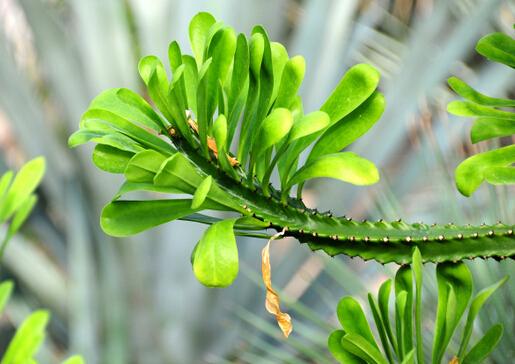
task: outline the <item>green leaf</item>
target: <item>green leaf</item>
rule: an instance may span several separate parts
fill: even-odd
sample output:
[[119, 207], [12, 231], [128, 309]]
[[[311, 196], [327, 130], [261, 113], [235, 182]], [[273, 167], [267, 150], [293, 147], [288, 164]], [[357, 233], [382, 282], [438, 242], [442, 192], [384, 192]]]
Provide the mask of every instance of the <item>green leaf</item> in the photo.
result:
[[415, 318], [417, 354], [417, 363], [423, 363], [423, 353], [422, 330], [422, 294], [423, 272], [423, 265], [420, 251], [417, 247], [413, 247], [413, 253], [412, 264], [415, 277], [416, 286], [415, 301]]
[[[159, 110], [172, 126], [177, 127], [168, 97], [169, 87], [170, 85], [162, 62], [156, 58], [154, 65], [153, 65], [149, 75], [148, 86], [148, 92], [155, 104]], [[145, 59], [145, 57], [140, 63]]]
[[403, 320], [402, 329], [403, 327], [403, 332], [401, 333], [402, 339], [399, 343], [399, 349], [401, 349], [403, 358], [413, 347], [413, 323], [412, 319], [413, 311], [413, 274], [410, 266], [406, 265], [400, 267], [397, 272], [395, 278], [395, 292], [396, 296], [403, 291], [407, 293], [405, 306], [403, 309], [404, 315], [398, 319]]
[[146, 150], [136, 154], [131, 158], [126, 167], [124, 173], [128, 182], [133, 183], [153, 183], [154, 178], [161, 166], [165, 161], [168, 158], [155, 150]]
[[462, 81], [455, 77], [452, 77], [448, 79], [449, 86], [458, 94], [464, 98], [477, 104], [485, 106], [500, 107], [511, 107], [515, 106], [515, 100], [494, 98], [484, 95], [475, 90], [471, 87]]
[[167, 105], [174, 119], [175, 123], [182, 135], [188, 142], [191, 146], [197, 146], [190, 131], [188, 120], [186, 113], [187, 105], [185, 83], [183, 78], [185, 65], [179, 66], [174, 74], [170, 84], [170, 88], [167, 95]]
[[124, 237], [137, 234], [163, 224], [191, 214], [205, 208], [212, 209], [216, 209], [217, 205], [209, 204], [207, 200], [204, 205], [196, 209], [191, 208], [192, 199], [173, 199], [171, 200], [126, 201], [114, 201], [106, 205], [102, 211], [100, 221], [101, 227], [107, 234], [117, 237]]
[[168, 51], [168, 55], [169, 63], [171, 68], [172, 74], [175, 73], [176, 69], [183, 63], [182, 60], [182, 53], [179, 45], [177, 41], [173, 41], [169, 44]]
[[507, 275], [506, 277], [494, 284], [481, 290], [474, 298], [471, 303], [469, 309], [466, 324], [463, 330], [462, 338], [458, 355], [459, 362], [462, 363], [463, 355], [464, 357], [474, 326], [474, 322], [480, 309], [488, 298], [501, 286], [510, 278]]
[[328, 115], [324, 112], [320, 111], [315, 111], [304, 116], [294, 123], [288, 135], [288, 140], [286, 141], [286, 145], [298, 139], [311, 134], [315, 133], [320, 130], [324, 128], [328, 125], [330, 120]]
[[505, 167], [515, 162], [515, 144], [498, 149], [478, 154], [468, 158], [457, 167], [455, 173], [455, 179], [457, 187], [461, 194], [468, 197], [474, 192], [485, 179], [484, 173], [486, 169], [493, 167]]
[[389, 307], [389, 299], [391, 291], [392, 285], [392, 281], [393, 280], [389, 279], [382, 284], [379, 290], [378, 295], [378, 304], [381, 315], [388, 338], [398, 357], [400, 355], [397, 343], [390, 323], [388, 305]]
[[238, 273], [238, 254], [235, 236], [233, 230], [233, 225], [237, 219], [228, 219], [216, 223], [210, 226], [204, 233], [195, 250], [193, 265], [194, 272], [199, 282], [208, 287], [226, 287], [232, 284]]
[[187, 103], [193, 114], [197, 116], [197, 101], [196, 96], [198, 80], [198, 71], [196, 63], [195, 58], [189, 55], [182, 55], [182, 61], [185, 66], [184, 70], [185, 90], [186, 88]]
[[487, 332], [477, 344], [473, 347], [460, 364], [477, 364], [481, 363], [491, 354], [498, 344], [502, 337], [503, 333], [503, 325], [499, 323], [490, 328]]
[[398, 355], [400, 360], [403, 360], [406, 353], [406, 349], [412, 349], [407, 347], [405, 340], [406, 332], [407, 330], [405, 317], [408, 311], [406, 308], [408, 301], [408, 292], [404, 290], [396, 293], [395, 306], [395, 314], [396, 323], [395, 327], [396, 331], [396, 335], [398, 346]]
[[359, 303], [353, 298], [348, 296], [341, 299], [337, 307], [337, 315], [342, 327], [346, 333], [358, 334], [370, 343], [375, 348], [379, 349], [373, 336], [371, 330], [364, 313]]
[[0, 285], [0, 313], [2, 312], [5, 307], [6, 304], [11, 295], [14, 288], [14, 283], [10, 280], [9, 280], [2, 282]]
[[515, 121], [515, 113], [500, 110], [485, 106], [480, 105], [467, 101], [452, 101], [447, 107], [447, 111], [452, 114], [460, 116], [479, 117], [490, 117], [502, 119], [513, 120]]
[[129, 120], [131, 120], [137, 123], [150, 128], [155, 131], [165, 133], [166, 131], [167, 125], [163, 119], [157, 113], [142, 97], [131, 90], [124, 88], [120, 88], [116, 93], [117, 97], [126, 107], [116, 112], [121, 116]]
[[[462, 316], [466, 309], [471, 297], [473, 288], [471, 274], [466, 265], [462, 262], [453, 263], [447, 262], [438, 265], [436, 271], [438, 286], [438, 300], [437, 315], [435, 325], [435, 332], [433, 346], [433, 358], [437, 359], [436, 363], [439, 364], [443, 356], [453, 334]], [[448, 304], [456, 301], [455, 307]]]
[[369, 303], [374, 319], [378, 333], [379, 334], [383, 349], [390, 363], [393, 363], [393, 358], [388, 340], [387, 331], [386, 325], [382, 318], [380, 309], [377, 301], [370, 292], [368, 296]]
[[38, 157], [26, 163], [16, 175], [5, 196], [0, 205], [0, 222], [7, 220], [25, 201], [29, 195], [31, 195], [40, 183], [43, 177], [45, 170], [45, 159], [42, 157]]
[[[407, 354], [401, 364], [415, 364], [415, 348], [408, 353]], [[419, 363], [423, 363], [423, 361], [419, 361]]]
[[14, 171], [10, 170], [4, 173], [0, 179], [0, 200], [1, 202], [4, 198], [6, 194], [14, 176]]
[[305, 70], [305, 62], [304, 58], [300, 56], [296, 56], [287, 61], [284, 67], [276, 99], [274, 104], [274, 108], [289, 108], [297, 94], [299, 88], [304, 76]]
[[291, 178], [286, 185], [286, 190], [297, 184], [312, 178], [321, 177], [330, 177], [358, 185], [368, 185], [376, 183], [379, 179], [379, 173], [374, 164], [365, 159], [358, 156], [352, 152], [343, 152], [323, 156], [309, 162], [299, 169]]
[[385, 100], [383, 95], [378, 92], [374, 92], [371, 96], [353, 111], [324, 132], [324, 133], [316, 143], [309, 155], [307, 161], [315, 159], [321, 156], [339, 152], [367, 132], [380, 118], [385, 108]]
[[[285, 68], [285, 66], [289, 59], [288, 53], [283, 45], [277, 42], [270, 42], [271, 55], [272, 59], [273, 79], [273, 87], [270, 104], [275, 103], [279, 90], [283, 73]], [[285, 108], [288, 108], [288, 104]], [[291, 86], [294, 87], [293, 83]]]
[[366, 64], [359, 64], [352, 67], [344, 76], [338, 85], [320, 109], [328, 114], [331, 120], [329, 127], [336, 123], [355, 109], [371, 96], [377, 87], [380, 76], [378, 71], [372, 67]]
[[213, 128], [213, 134], [216, 144], [217, 149], [218, 151], [223, 153], [226, 149], [227, 135], [227, 120], [225, 116], [221, 115], [215, 120]]
[[81, 356], [77, 355], [74, 355], [63, 362], [62, 364], [84, 364], [84, 361]]
[[341, 341], [345, 334], [345, 330], [334, 330], [330, 335], [328, 339], [328, 346], [331, 353], [340, 363], [345, 364], [366, 364], [366, 361], [358, 357], [342, 347]]
[[497, 185], [515, 184], [515, 168], [511, 167], [492, 167], [484, 169], [483, 174], [486, 181], [492, 184]]
[[476, 47], [476, 51], [489, 59], [506, 65], [515, 68], [515, 40], [505, 34], [499, 33], [492, 33], [480, 39]]
[[124, 172], [128, 164], [135, 154], [136, 153], [125, 151], [111, 146], [109, 145], [99, 144], [95, 146], [92, 156], [92, 160], [97, 167], [102, 170], [109, 173], [115, 173], [120, 174]]
[[471, 130], [470, 134], [472, 143], [475, 143], [489, 139], [497, 137], [509, 136], [510, 135], [515, 134], [515, 120], [510, 120], [497, 118], [487, 117], [478, 117], [474, 123]]
[[356, 355], [364, 360], [368, 363], [375, 364], [388, 364], [388, 362], [383, 356], [377, 347], [372, 344], [366, 339], [360, 335], [355, 333], [347, 333], [342, 339], [342, 344], [343, 348]]
[[196, 209], [200, 207], [204, 202], [211, 188], [212, 182], [212, 178], [211, 176], [207, 176], [198, 187], [194, 194], [192, 201], [191, 207], [192, 209]]
[[42, 342], [44, 335], [44, 330], [50, 318], [50, 313], [45, 310], [37, 310], [30, 314], [23, 322], [17, 330], [4, 355], [0, 364], [23, 363], [32, 357], [39, 347]]
[[208, 32], [212, 25], [216, 23], [216, 19], [210, 14], [206, 12], [201, 12], [193, 17], [189, 25], [189, 37], [192, 50], [195, 57], [198, 69], [200, 69], [203, 63], [205, 46]]
[[148, 86], [151, 74], [155, 65], [156, 61], [158, 61], [158, 57], [151, 55], [147, 56], [146, 56], [141, 59], [138, 65], [138, 69], [141, 77], [145, 84]]
[[119, 199], [124, 194], [136, 191], [143, 191], [163, 193], [170, 194], [183, 194], [184, 192], [178, 189], [170, 187], [160, 187], [156, 186], [152, 183], [130, 183], [126, 181], [120, 188], [113, 198], [112, 201]]
[[12, 237], [21, 227], [32, 211], [37, 202], [38, 198], [37, 195], [33, 194], [28, 196], [19, 207], [15, 212], [12, 220], [9, 226], [8, 230], [1, 247], [0, 256], [1, 258], [5, 245]]
[[288, 109], [280, 108], [278, 109], [274, 109], [263, 121], [256, 134], [251, 157], [251, 168], [257, 159], [268, 149], [279, 142], [285, 136], [286, 136], [292, 127], [293, 122], [291, 113]]

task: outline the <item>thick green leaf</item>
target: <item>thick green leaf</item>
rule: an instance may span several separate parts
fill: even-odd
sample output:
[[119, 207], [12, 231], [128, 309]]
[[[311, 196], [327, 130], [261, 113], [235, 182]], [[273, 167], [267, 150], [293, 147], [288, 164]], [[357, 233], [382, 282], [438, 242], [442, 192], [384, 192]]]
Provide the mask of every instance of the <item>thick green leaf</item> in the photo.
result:
[[291, 113], [288, 109], [281, 108], [277, 109], [274, 109], [263, 121], [256, 134], [252, 152], [251, 155], [251, 167], [260, 156], [268, 149], [279, 142], [285, 136], [286, 136], [292, 127], [293, 122]]
[[14, 283], [10, 280], [6, 281], [5, 281], [0, 284], [0, 313], [2, 312], [7, 302], [11, 295], [14, 288]]
[[383, 95], [378, 92], [374, 92], [371, 96], [358, 107], [328, 129], [325, 132], [315, 144], [307, 160], [308, 161], [315, 159], [321, 156], [339, 152], [367, 132], [380, 118], [385, 108], [385, 100]]
[[171, 187], [166, 187], [156, 186], [152, 183], [130, 183], [126, 181], [120, 188], [113, 198], [112, 201], [119, 199], [124, 194], [136, 191], [143, 191], [163, 193], [170, 194], [183, 194], [184, 191]]
[[405, 342], [406, 330], [406, 322], [405, 317], [408, 311], [406, 308], [408, 300], [408, 292], [404, 291], [399, 291], [401, 292], [396, 293], [395, 306], [395, 315], [396, 323], [395, 327], [396, 331], [396, 336], [398, 347], [398, 355], [400, 360], [403, 360], [405, 355], [411, 348], [407, 347]]
[[179, 45], [177, 41], [172, 41], [169, 46], [168, 51], [168, 55], [169, 63], [172, 71], [172, 75], [176, 70], [183, 62], [182, 61], [182, 53]]
[[233, 225], [237, 219], [228, 219], [216, 223], [212, 225], [205, 231], [194, 252], [193, 267], [194, 272], [199, 282], [208, 287], [226, 287], [232, 284], [238, 273], [238, 254], [235, 236], [233, 230]]
[[328, 125], [330, 120], [328, 115], [324, 112], [320, 111], [315, 111], [304, 116], [294, 123], [288, 135], [288, 138], [286, 142], [286, 145], [298, 139], [316, 132], [324, 128]]
[[[415, 364], [415, 348], [408, 353], [407, 354], [401, 364]], [[419, 363], [423, 363], [423, 361], [419, 361]]]
[[261, 66], [259, 73], [259, 97], [258, 106], [256, 112], [256, 126], [259, 128], [261, 122], [267, 114], [271, 103], [274, 85], [274, 69], [271, 45], [268, 35], [265, 30], [261, 25], [256, 25], [252, 30], [252, 35], [256, 34], [260, 34], [263, 36], [264, 44]]
[[491, 117], [495, 118], [511, 120], [515, 120], [515, 113], [500, 110], [485, 106], [480, 105], [467, 101], [452, 101], [447, 107], [447, 111], [452, 114], [460, 116], [479, 117]]
[[6, 194], [14, 176], [14, 171], [10, 170], [4, 173], [0, 179], [0, 201], [2, 201]]
[[478, 42], [476, 49], [478, 52], [489, 59], [509, 66], [515, 69], [515, 40], [507, 35], [500, 33], [494, 33], [481, 38]]
[[184, 71], [184, 77], [187, 100], [187, 103], [193, 114], [197, 116], [197, 101], [196, 96], [198, 80], [198, 71], [196, 63], [195, 58], [189, 55], [182, 55], [182, 61], [185, 66]]
[[192, 209], [196, 209], [200, 207], [204, 202], [211, 188], [213, 181], [211, 176], [207, 176], [198, 187], [194, 194], [192, 201], [191, 207]]
[[369, 342], [369, 341], [360, 335], [355, 333], [347, 333], [342, 339], [341, 343], [344, 349], [345, 349], [366, 361], [367, 363], [376, 364], [388, 364], [388, 362], [383, 356], [377, 347]]
[[506, 277], [494, 284], [481, 290], [474, 298], [471, 303], [470, 306], [465, 327], [463, 331], [462, 338], [458, 355], [459, 362], [461, 363], [467, 349], [468, 344], [474, 327], [474, 322], [480, 309], [488, 298], [501, 286], [510, 278], [507, 275]]
[[366, 64], [359, 64], [352, 67], [344, 76], [338, 85], [320, 109], [328, 114], [331, 120], [329, 127], [336, 123], [355, 109], [371, 96], [377, 87], [380, 76], [378, 71], [372, 67]]
[[358, 156], [352, 152], [342, 152], [323, 156], [309, 162], [299, 169], [291, 178], [286, 185], [286, 189], [312, 178], [321, 177], [330, 177], [358, 185], [368, 185], [376, 183], [379, 179], [379, 173], [374, 164], [365, 159]]
[[50, 318], [50, 313], [45, 310], [37, 310], [30, 314], [23, 322], [17, 330], [4, 355], [0, 364], [23, 363], [30, 358], [31, 358], [42, 342], [44, 335], [43, 333]]
[[213, 127], [213, 134], [216, 144], [217, 150], [222, 153], [226, 150], [227, 134], [228, 134], [227, 127], [227, 120], [224, 115], [220, 115], [215, 121]]
[[165, 133], [168, 126], [163, 119], [142, 97], [131, 90], [125, 88], [121, 88], [115, 93], [118, 98], [126, 107], [115, 112], [123, 117], [148, 127], [157, 132]]
[[[282, 77], [286, 63], [288, 62], [289, 58], [288, 54], [285, 47], [281, 44], [277, 42], [270, 42], [273, 70], [273, 87], [271, 99], [271, 103], [274, 103], [278, 95]], [[286, 108], [290, 105], [287, 105]]]
[[217, 209], [218, 205], [212, 203], [206, 200], [203, 206], [196, 209], [191, 208], [192, 199], [174, 199], [170, 200], [127, 201], [114, 201], [106, 205], [101, 214], [100, 224], [103, 230], [109, 235], [117, 237], [123, 237], [137, 234], [163, 224], [191, 214], [204, 209]]
[[477, 104], [485, 106], [500, 107], [511, 107], [515, 106], [515, 100], [494, 98], [484, 95], [475, 90], [471, 87], [462, 81], [455, 77], [452, 77], [448, 79], [449, 86], [458, 94], [464, 98]]
[[378, 304], [381, 315], [388, 338], [398, 357], [400, 355], [397, 343], [392, 328], [390, 324], [389, 313], [389, 299], [391, 291], [392, 285], [392, 281], [393, 280], [389, 279], [382, 284], [379, 290], [378, 295]]
[[460, 364], [477, 364], [481, 363], [491, 354], [498, 344], [502, 337], [503, 333], [503, 325], [499, 323], [490, 328], [487, 332], [477, 344], [473, 347]]
[[330, 335], [328, 339], [328, 346], [331, 353], [340, 363], [345, 364], [366, 364], [366, 361], [358, 357], [342, 347], [341, 341], [345, 334], [345, 330], [334, 330]]
[[482, 141], [493, 138], [507, 136], [515, 134], [515, 121], [513, 120], [504, 119], [488, 117], [478, 117], [474, 123], [470, 132], [471, 138], [472, 143], [476, 143]]
[[28, 196], [19, 207], [15, 212], [11, 222], [8, 229], [7, 233], [4, 238], [0, 252], [0, 257], [2, 256], [3, 250], [7, 243], [21, 227], [33, 209], [36, 204], [38, 199], [37, 195], [33, 194]]
[[277, 97], [274, 104], [274, 108], [289, 108], [293, 101], [296, 95], [304, 76], [305, 70], [305, 62], [304, 58], [300, 56], [296, 56], [287, 61], [284, 67], [281, 79], [280, 80], [280, 85], [277, 93]]
[[[466, 265], [462, 262], [453, 263], [447, 262], [438, 265], [436, 272], [438, 287], [438, 300], [437, 315], [435, 325], [435, 332], [433, 346], [433, 358], [437, 360], [436, 363], [439, 364], [443, 356], [453, 334], [461, 318], [467, 307], [471, 297], [473, 287], [471, 274]], [[448, 306], [454, 302], [456, 302], [454, 306]]]
[[71, 135], [68, 140], [68, 144], [70, 148], [83, 144], [89, 141], [94, 141], [99, 143], [103, 137], [109, 135], [111, 132], [101, 131], [94, 131], [86, 129], [80, 129]]
[[115, 173], [120, 174], [124, 172], [129, 162], [133, 157], [135, 153], [126, 151], [110, 146], [111, 145], [98, 144], [94, 149], [92, 156], [92, 160], [97, 167], [102, 170], [109, 173]]
[[465, 196], [470, 196], [479, 186], [485, 179], [484, 171], [489, 168], [494, 167], [506, 167], [515, 162], [515, 144], [498, 149], [478, 154], [470, 157], [461, 163], [455, 170], [455, 179], [458, 190]]
[[159, 110], [172, 126], [177, 127], [168, 97], [169, 87], [170, 85], [162, 62], [158, 59], [156, 59], [154, 65], [153, 65], [149, 75], [148, 86], [148, 92], [155, 104]]
[[155, 65], [156, 61], [158, 61], [158, 57], [151, 55], [147, 56], [146, 56], [141, 59], [138, 65], [138, 69], [141, 77], [145, 84], [148, 85], [150, 78], [152, 72]]
[[486, 181], [492, 184], [497, 185], [515, 184], [515, 168], [511, 167], [492, 167], [484, 169], [483, 174]]
[[353, 298], [348, 296], [341, 299], [337, 307], [337, 315], [342, 327], [348, 335], [350, 333], [360, 335], [378, 350], [379, 348], [373, 336], [371, 330], [364, 313], [359, 303]]
[[208, 73], [212, 62], [212, 58], [209, 58], [202, 66], [198, 76], [198, 83], [196, 92], [197, 104], [197, 118], [198, 130], [201, 150], [203, 151], [205, 158], [210, 159], [209, 152], [207, 143], [208, 131], [211, 120], [208, 111], [208, 100], [209, 96], [208, 83], [209, 78]]
[[205, 46], [206, 42], [207, 35], [212, 25], [216, 23], [216, 19], [210, 14], [206, 12], [201, 12], [193, 17], [189, 25], [189, 37], [192, 50], [195, 57], [198, 69], [200, 69], [203, 63]]
[[45, 170], [45, 159], [42, 157], [38, 157], [26, 163], [16, 175], [5, 196], [0, 205], [0, 222], [6, 221], [25, 201], [34, 191], [40, 183], [43, 177]]
[[165, 161], [168, 158], [155, 150], [145, 150], [134, 155], [130, 160], [124, 172], [127, 181], [131, 183], [153, 183], [154, 178], [161, 166]]
[[184, 70], [185, 66], [181, 65], [176, 70], [171, 81], [167, 97], [168, 105], [169, 109], [173, 116], [175, 123], [182, 135], [188, 142], [192, 146], [196, 145], [196, 144], [191, 133], [186, 112], [187, 107], [186, 92], [184, 77]]

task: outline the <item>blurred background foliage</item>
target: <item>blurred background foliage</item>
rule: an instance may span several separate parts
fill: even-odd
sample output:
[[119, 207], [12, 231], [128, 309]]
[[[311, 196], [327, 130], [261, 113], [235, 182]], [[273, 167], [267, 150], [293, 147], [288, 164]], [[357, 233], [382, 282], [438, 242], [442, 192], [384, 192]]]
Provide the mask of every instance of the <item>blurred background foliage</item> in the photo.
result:
[[[67, 141], [93, 97], [111, 87], [127, 87], [144, 94], [144, 86], [138, 75], [137, 63], [143, 55], [155, 54], [167, 63], [167, 45], [174, 39], [190, 54], [187, 32], [190, 19], [199, 11], [207, 11], [223, 22], [248, 35], [255, 24], [263, 24], [272, 40], [283, 43], [291, 56], [302, 55], [306, 60], [306, 75], [300, 92], [307, 112], [317, 110], [349, 67], [362, 61], [371, 64], [381, 72], [380, 91], [384, 93], [388, 104], [380, 122], [350, 149], [378, 164], [382, 180], [373, 187], [357, 187], [322, 179], [304, 187], [308, 205], [358, 219], [383, 219], [463, 224], [501, 221], [515, 225], [513, 188], [483, 186], [469, 199], [459, 195], [453, 183], [454, 168], [467, 156], [490, 147], [487, 142], [471, 146], [468, 134], [473, 121], [448, 115], [444, 107], [455, 98], [445, 80], [454, 75], [484, 93], [497, 97], [513, 97], [514, 71], [479, 57], [473, 47], [482, 36], [498, 30], [515, 38], [515, 2], [506, 0], [189, 0], [0, 0], [0, 171], [21, 166], [26, 161], [41, 154], [47, 158], [47, 173], [39, 191], [40, 201], [29, 221], [6, 249], [0, 273], [17, 281], [17, 290], [0, 321], [0, 354], [15, 325], [32, 309], [47, 306], [53, 313], [48, 340], [39, 361], [56, 364], [70, 353], [82, 353], [87, 363], [287, 363], [334, 363], [326, 347], [327, 336], [338, 325], [334, 309], [342, 295], [352, 295], [364, 303], [368, 290], [376, 294], [379, 285], [397, 269], [394, 265], [383, 266], [342, 257], [332, 259], [289, 240], [275, 241], [271, 250], [274, 288], [278, 288], [283, 308], [292, 315], [294, 332], [287, 341], [264, 308], [265, 291], [260, 274], [260, 255], [264, 240], [239, 239], [241, 270], [233, 286], [222, 290], [204, 288], [195, 280], [188, 257], [205, 227], [178, 221], [130, 238], [117, 239], [106, 236], [99, 228], [99, 213], [121, 184], [121, 178], [98, 171], [90, 160], [93, 145], [69, 150]], [[514, 361], [515, 323], [515, 283], [511, 281], [487, 303], [480, 319], [485, 328], [500, 320], [505, 324], [505, 336], [489, 362], [502, 363]], [[482, 288], [514, 270], [514, 261], [477, 260], [470, 264], [477, 285]], [[433, 266], [426, 266], [426, 301], [428, 346], [436, 300]]]

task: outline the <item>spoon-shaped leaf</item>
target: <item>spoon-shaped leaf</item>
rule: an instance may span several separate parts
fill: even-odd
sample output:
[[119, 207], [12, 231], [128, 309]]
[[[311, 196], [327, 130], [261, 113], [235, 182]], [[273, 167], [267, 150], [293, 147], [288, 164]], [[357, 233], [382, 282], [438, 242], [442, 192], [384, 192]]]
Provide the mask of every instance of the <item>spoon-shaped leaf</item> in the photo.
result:
[[513, 120], [489, 117], [478, 117], [474, 123], [470, 132], [472, 144], [489, 139], [497, 137], [509, 136], [510, 135], [515, 134], [515, 121]]
[[194, 254], [192, 255], [193, 265], [193, 270], [199, 282], [208, 287], [227, 287], [233, 282], [237, 275], [239, 267], [237, 246], [235, 236], [233, 230], [233, 225], [237, 219], [228, 219], [212, 224], [204, 233], [201, 239], [195, 248]]
[[500, 33], [495, 33], [486, 36], [480, 39], [476, 47], [476, 51], [489, 59], [509, 66], [515, 69], [515, 40], [507, 35]]
[[199, 69], [203, 63], [205, 47], [208, 32], [212, 25], [216, 23], [216, 19], [210, 14], [206, 12], [200, 12], [191, 19], [188, 30], [191, 47], [197, 64], [197, 68]]
[[123, 174], [129, 162], [135, 153], [126, 151], [109, 145], [99, 144], [94, 148], [92, 159], [95, 165], [100, 169], [108, 173], [112, 173]]
[[360, 335], [355, 333], [347, 333], [342, 339], [341, 343], [344, 349], [363, 359], [368, 363], [373, 364], [388, 364], [388, 362], [383, 356], [377, 347], [372, 344], [366, 339]]
[[353, 297], [348, 296], [341, 299], [337, 307], [337, 315], [342, 327], [347, 334], [357, 334], [364, 338], [372, 346], [379, 349], [373, 335], [362, 308], [358, 302]]
[[511, 167], [489, 167], [491, 168], [486, 168], [483, 172], [486, 181], [492, 184], [497, 185], [515, 184], [515, 168]]
[[212, 182], [213, 180], [211, 176], [207, 176], [198, 187], [194, 194], [192, 201], [191, 206], [192, 209], [196, 209], [200, 207], [204, 202], [211, 188]]
[[447, 111], [452, 114], [460, 116], [481, 117], [479, 116], [499, 118], [502, 119], [515, 120], [515, 113], [500, 110], [485, 106], [480, 105], [467, 101], [452, 101], [447, 107]]
[[470, 157], [460, 164], [455, 171], [455, 179], [458, 190], [465, 196], [470, 196], [479, 186], [485, 179], [484, 171], [489, 168], [494, 167], [506, 167], [515, 162], [515, 145], [511, 145], [502, 148], [478, 154]]

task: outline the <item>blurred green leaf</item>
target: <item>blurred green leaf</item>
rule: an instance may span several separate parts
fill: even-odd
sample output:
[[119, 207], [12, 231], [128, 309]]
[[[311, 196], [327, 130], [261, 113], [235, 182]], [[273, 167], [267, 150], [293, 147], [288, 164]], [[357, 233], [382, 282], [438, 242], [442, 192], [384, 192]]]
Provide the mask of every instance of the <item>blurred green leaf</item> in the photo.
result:
[[[25, 201], [34, 191], [40, 183], [43, 177], [45, 170], [45, 159], [42, 157], [38, 157], [26, 163], [16, 175], [0, 204], [0, 222], [2, 222], [9, 218]], [[6, 178], [3, 182], [7, 182]]]
[[492, 167], [484, 169], [483, 174], [486, 181], [492, 184], [497, 185], [515, 184], [515, 168], [511, 167]]
[[7, 302], [11, 295], [14, 288], [14, 283], [10, 280], [0, 283], [0, 313], [2, 312]]
[[478, 143], [478, 142], [493, 138], [507, 136], [515, 134], [515, 120], [511, 120], [498, 118], [488, 117], [478, 117], [474, 123], [471, 130], [471, 139], [472, 143]]
[[491, 117], [500, 119], [515, 120], [515, 113], [500, 110], [485, 106], [480, 105], [467, 101], [452, 101], [447, 107], [447, 111], [452, 114], [460, 116], [481, 117]]
[[477, 104], [485, 106], [500, 107], [511, 107], [515, 106], [515, 100], [494, 98], [484, 95], [475, 90], [471, 87], [456, 77], [452, 77], [448, 79], [449, 86], [458, 94], [464, 98]]

